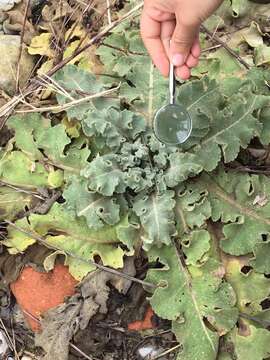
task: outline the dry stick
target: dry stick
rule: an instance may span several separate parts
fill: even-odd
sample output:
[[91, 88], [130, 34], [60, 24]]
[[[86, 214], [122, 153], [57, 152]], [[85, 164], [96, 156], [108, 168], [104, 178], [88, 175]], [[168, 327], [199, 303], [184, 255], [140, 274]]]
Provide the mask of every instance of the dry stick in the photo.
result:
[[20, 38], [20, 44], [18, 62], [16, 74], [16, 93], [18, 92], [19, 88], [19, 80], [20, 66], [22, 54], [23, 42], [25, 31], [27, 17], [28, 9], [29, 11], [30, 0], [27, 0], [25, 12], [23, 21], [23, 25]]
[[18, 192], [25, 193], [33, 196], [41, 200], [44, 200], [44, 197], [33, 191], [27, 190], [23, 188], [18, 187], [8, 183], [2, 180], [0, 180], [0, 186], [3, 186], [8, 187], [12, 189], [17, 191]]
[[79, 353], [80, 355], [89, 360], [94, 360], [94, 359], [86, 354], [81, 350], [74, 344], [73, 343], [69, 343], [70, 347], [71, 347]]
[[217, 43], [221, 45], [223, 47], [235, 58], [247, 69], [250, 69], [250, 65], [243, 59], [231, 48], [223, 41], [217, 36], [210, 31], [203, 25], [201, 25], [201, 28], [205, 34], [206, 33], [209, 36], [211, 40], [213, 40]]
[[108, 23], [110, 26], [112, 22], [111, 15], [110, 7], [111, 9], [110, 0], [106, 0], [107, 8]]
[[171, 348], [156, 356], [152, 358], [152, 360], [156, 360], [161, 358], [167, 355], [172, 352], [177, 350], [178, 349], [183, 345], [179, 344]]
[[204, 49], [200, 52], [202, 53], [209, 52], [209, 51], [218, 49], [219, 48], [223, 46], [220, 44], [218, 44]]
[[5, 325], [2, 319], [0, 317], [0, 323], [5, 333], [7, 339], [9, 343], [9, 347], [11, 347], [11, 348], [14, 353], [16, 358], [19, 359], [19, 357], [14, 343], [13, 343], [11, 338]]
[[[143, 7], [143, 2], [142, 2], [136, 6], [120, 18], [104, 28], [104, 29], [92, 38], [85, 46], [80, 49], [78, 49], [70, 56], [64, 59], [50, 70], [47, 74], [47, 77], [50, 77], [84, 51], [89, 48], [93, 45], [98, 42], [107, 34], [121, 23], [134, 15], [138, 11]], [[22, 101], [20, 100], [28, 96], [36, 90], [39, 86], [38, 77], [36, 77], [30, 82], [29, 86], [25, 89], [25, 93], [13, 98], [6, 104], [0, 109], [0, 119], [3, 118], [0, 127], [0, 132], [5, 124], [9, 116], [17, 105]]]
[[257, 318], [244, 313], [239, 313], [239, 316], [246, 319], [256, 322], [261, 325], [265, 328], [266, 328], [270, 327], [270, 321], [268, 320], [262, 320]]
[[30, 232], [18, 226], [14, 223], [10, 221], [5, 219], [3, 221], [11, 226], [17, 230], [25, 234], [35, 240], [39, 243], [53, 250], [62, 252], [74, 259], [85, 263], [89, 265], [92, 265], [104, 271], [114, 275], [122, 277], [130, 281], [132, 281], [140, 284], [147, 287], [155, 289], [157, 286], [151, 283], [138, 279], [127, 274], [105, 266], [101, 265], [97, 263], [92, 260], [86, 260], [82, 258], [77, 256], [70, 252], [59, 248], [53, 245], [47, 243], [45, 239], [44, 238]]
[[96, 98], [103, 97], [112, 93], [118, 90], [121, 84], [120, 83], [117, 87], [107, 90], [105, 90], [99, 93], [91, 95], [75, 100], [69, 102], [62, 105], [58, 105], [45, 107], [39, 107], [41, 108], [34, 107], [30, 104], [26, 103], [26, 105], [33, 107], [31, 108], [33, 109], [27, 110], [24, 109], [16, 111], [16, 113], [20, 113], [43, 112], [51, 111], [55, 113], [61, 112], [75, 106], [77, 106]]

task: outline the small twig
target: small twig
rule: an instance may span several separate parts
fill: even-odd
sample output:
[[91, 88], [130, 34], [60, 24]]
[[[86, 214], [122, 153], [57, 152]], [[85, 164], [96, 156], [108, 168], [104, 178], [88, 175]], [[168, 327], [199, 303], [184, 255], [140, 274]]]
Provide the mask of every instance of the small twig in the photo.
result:
[[77, 351], [78, 353], [86, 359], [90, 360], [94, 360], [95, 359], [91, 357], [86, 354], [81, 350], [74, 344], [73, 343], [69, 343], [70, 347]]
[[44, 197], [35, 192], [28, 190], [23, 189], [8, 183], [2, 180], [0, 180], [0, 186], [5, 186], [17, 191], [18, 192], [25, 193], [33, 196], [41, 200], [44, 200]]
[[253, 169], [247, 166], [239, 166], [235, 167], [229, 166], [224, 167], [227, 168], [231, 170], [234, 170], [240, 172], [248, 173], [259, 174], [270, 175], [270, 169]]
[[239, 313], [239, 316], [246, 319], [253, 321], [261, 325], [265, 328], [266, 328], [270, 327], [270, 321], [268, 320], [262, 320], [244, 313]]
[[179, 344], [175, 346], [156, 356], [153, 358], [152, 359], [152, 360], [156, 360], [161, 358], [177, 350], [181, 347], [183, 346], [180, 344]]
[[130, 54], [131, 55], [137, 55], [142, 56], [147, 54], [145, 53], [136, 52], [132, 51], [123, 49], [109, 44], [103, 43], [102, 42], [102, 46], [108, 47], [109, 48], [114, 49], [125, 54], [126, 55]]
[[107, 8], [108, 23], [110, 26], [112, 22], [111, 18], [111, 14], [110, 7], [111, 9], [110, 0], [106, 0]]
[[240, 56], [238, 55], [236, 51], [235, 51], [231, 48], [223, 41], [217, 36], [210, 31], [203, 25], [201, 25], [201, 28], [205, 34], [206, 33], [210, 38], [210, 40], [212, 40], [219, 44], [224, 48], [235, 58], [247, 69], [249, 70], [250, 69], [250, 65]]
[[19, 86], [19, 77], [21, 61], [23, 45], [24, 36], [25, 32], [26, 23], [28, 11], [29, 10], [30, 0], [27, 0], [25, 11], [24, 15], [23, 24], [20, 37], [20, 44], [18, 61], [16, 75], [16, 93], [18, 92]]
[[14, 353], [16, 358], [17, 358], [17, 360], [19, 359], [18, 353], [17, 353], [15, 345], [12, 341], [12, 340], [2, 319], [1, 318], [0, 316], [0, 323], [6, 335], [6, 337], [9, 343], [9, 345]]
[[39, 243], [55, 251], [59, 251], [64, 253], [72, 258], [85, 263], [86, 264], [95, 266], [97, 268], [114, 275], [122, 277], [126, 279], [140, 284], [147, 287], [155, 289], [157, 286], [151, 283], [138, 279], [127, 274], [108, 267], [99, 264], [92, 260], [86, 260], [68, 251], [59, 248], [53, 245], [48, 243], [45, 238], [42, 237], [32, 233], [18, 226], [14, 223], [6, 219], [3, 221], [11, 226], [17, 230], [25, 234], [35, 240]]
[[209, 51], [217, 49], [223, 46], [220, 44], [218, 44], [204, 49], [200, 52], [202, 53], [209, 52]]

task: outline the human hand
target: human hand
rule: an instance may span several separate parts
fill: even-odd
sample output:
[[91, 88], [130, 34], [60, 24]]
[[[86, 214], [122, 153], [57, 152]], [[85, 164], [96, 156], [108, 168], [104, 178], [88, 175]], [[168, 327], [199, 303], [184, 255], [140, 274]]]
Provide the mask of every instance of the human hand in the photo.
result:
[[195, 67], [198, 63], [200, 54], [199, 31], [201, 23], [207, 19], [221, 4], [224, 0], [144, 0], [144, 7], [141, 19], [141, 34], [145, 45], [153, 61], [156, 66], [164, 76], [168, 76], [169, 72], [169, 58], [175, 66], [175, 75], [185, 80], [190, 77], [191, 68]]

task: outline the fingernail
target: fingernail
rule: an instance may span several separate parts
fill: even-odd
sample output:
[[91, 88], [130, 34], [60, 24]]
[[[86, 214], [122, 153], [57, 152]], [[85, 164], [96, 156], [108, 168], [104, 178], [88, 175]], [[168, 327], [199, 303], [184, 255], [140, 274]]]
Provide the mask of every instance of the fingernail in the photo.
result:
[[185, 60], [183, 55], [181, 54], [176, 54], [174, 55], [173, 56], [172, 61], [173, 65], [179, 67], [177, 66], [181, 66], [183, 65]]

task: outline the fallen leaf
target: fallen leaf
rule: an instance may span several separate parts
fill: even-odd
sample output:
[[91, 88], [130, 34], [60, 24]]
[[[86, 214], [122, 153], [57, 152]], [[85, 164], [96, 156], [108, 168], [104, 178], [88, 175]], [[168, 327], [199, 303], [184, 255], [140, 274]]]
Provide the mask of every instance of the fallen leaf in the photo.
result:
[[[81, 283], [78, 287], [78, 293], [68, 299], [67, 303], [50, 310], [46, 313], [42, 322], [42, 333], [36, 333], [36, 345], [41, 347], [46, 351], [46, 355], [42, 360], [67, 360], [69, 351], [69, 342], [79, 329], [84, 330], [87, 326], [91, 318], [97, 313], [107, 314], [107, 302], [110, 292], [109, 281], [112, 285], [119, 280], [119, 276], [111, 274], [107, 272], [97, 270], [93, 273], [89, 274]], [[122, 271], [131, 275], [127, 267], [124, 267]], [[130, 284], [130, 280], [120, 279], [124, 282]], [[126, 288], [126, 285], [122, 284], [121, 287]]]
[[46, 32], [34, 37], [31, 42], [29, 47], [28, 48], [28, 53], [32, 55], [39, 55], [46, 56], [49, 58], [53, 58], [55, 54], [55, 53], [51, 47], [52, 34]]
[[12, 291], [18, 303], [23, 310], [27, 321], [33, 331], [40, 331], [40, 323], [31, 318], [31, 315], [39, 320], [42, 314], [44, 314], [47, 310], [57, 306], [63, 302], [66, 296], [74, 295], [77, 282], [70, 274], [67, 267], [59, 264], [54, 267], [53, 271], [46, 273], [42, 273], [35, 270], [31, 267], [25, 267], [16, 281], [10, 285]]

